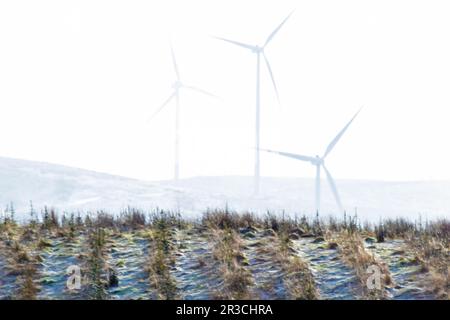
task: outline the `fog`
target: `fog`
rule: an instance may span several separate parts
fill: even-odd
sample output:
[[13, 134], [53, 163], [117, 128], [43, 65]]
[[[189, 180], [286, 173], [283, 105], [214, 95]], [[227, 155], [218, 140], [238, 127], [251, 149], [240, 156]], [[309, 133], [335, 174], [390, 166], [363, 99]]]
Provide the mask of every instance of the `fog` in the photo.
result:
[[[416, 180], [450, 180], [450, 153], [447, 147], [450, 98], [450, 44], [448, 40], [450, 5], [447, 1], [220, 1], [2, 1], [0, 6], [0, 156], [56, 163], [147, 180], [169, 179], [173, 176], [175, 109], [171, 103], [150, 122], [149, 117], [170, 94], [175, 77], [170, 50], [172, 42], [183, 81], [219, 95], [221, 100], [184, 91], [180, 96], [181, 137], [180, 178], [197, 176], [252, 175], [254, 163], [255, 57], [251, 53], [210, 37], [218, 36], [253, 44], [264, 42], [268, 35], [291, 11], [296, 10], [266, 50], [279, 91], [281, 106], [277, 101], [267, 69], [261, 67], [261, 147], [309, 155], [322, 154], [326, 146], [357, 110], [364, 104], [363, 110], [327, 159], [327, 167], [337, 179]], [[314, 177], [315, 172], [310, 165], [271, 154], [261, 154], [261, 175], [268, 176]]]

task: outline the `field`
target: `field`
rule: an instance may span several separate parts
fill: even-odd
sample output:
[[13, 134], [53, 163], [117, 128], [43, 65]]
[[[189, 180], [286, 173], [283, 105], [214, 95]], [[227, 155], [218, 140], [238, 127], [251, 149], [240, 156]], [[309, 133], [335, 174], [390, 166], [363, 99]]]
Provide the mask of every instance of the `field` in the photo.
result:
[[428, 221], [384, 220], [375, 225], [362, 222], [355, 216], [344, 216], [339, 219], [278, 216], [268, 213], [262, 216], [231, 212], [227, 209], [206, 211], [199, 219], [186, 219], [180, 214], [161, 211], [146, 213], [130, 208], [115, 216], [102, 212], [86, 214], [57, 214], [54, 210], [45, 208], [39, 215], [32, 209], [26, 222], [17, 223], [11, 209], [0, 219], [0, 299], [309, 299], [448, 299], [450, 222], [445, 220]]

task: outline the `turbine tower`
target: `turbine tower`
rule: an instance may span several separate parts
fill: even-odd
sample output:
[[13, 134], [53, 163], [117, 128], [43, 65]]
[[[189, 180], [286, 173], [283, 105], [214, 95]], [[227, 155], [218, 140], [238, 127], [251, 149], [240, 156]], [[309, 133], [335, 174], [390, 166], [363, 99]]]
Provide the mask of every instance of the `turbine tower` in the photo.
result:
[[177, 62], [175, 56], [174, 51], [171, 45], [171, 53], [174, 70], [176, 75], [176, 79], [172, 86], [173, 92], [155, 112], [151, 115], [150, 120], [151, 120], [160, 112], [167, 106], [172, 99], [175, 99], [175, 152], [174, 175], [174, 180], [178, 181], [179, 177], [180, 151], [180, 90], [186, 89], [198, 92], [211, 97], [218, 98], [217, 96], [199, 88], [194, 86], [184, 84], [181, 80]]
[[317, 214], [320, 210], [320, 195], [321, 191], [320, 182], [321, 167], [324, 170], [329, 184], [335, 198], [338, 207], [341, 213], [344, 211], [338, 192], [335, 182], [331, 174], [325, 165], [325, 160], [328, 155], [333, 149], [353, 121], [360, 112], [362, 108], [357, 111], [357, 112], [341, 131], [337, 135], [329, 144], [326, 149], [322, 156], [317, 155], [315, 156], [308, 156], [290, 153], [271, 150], [265, 149], [260, 150], [272, 153], [302, 161], [309, 162], [316, 167], [315, 195], [315, 205]]
[[255, 156], [254, 179], [254, 191], [256, 196], [259, 192], [260, 182], [260, 65], [261, 55], [263, 56], [277, 97], [278, 102], [280, 102], [276, 84], [270, 64], [264, 50], [292, 14], [292, 11], [281, 23], [278, 27], [274, 29], [268, 37], [263, 45], [253, 45], [235, 41], [216, 36], [215, 38], [244, 48], [250, 51], [256, 55], [256, 108], [255, 131]]

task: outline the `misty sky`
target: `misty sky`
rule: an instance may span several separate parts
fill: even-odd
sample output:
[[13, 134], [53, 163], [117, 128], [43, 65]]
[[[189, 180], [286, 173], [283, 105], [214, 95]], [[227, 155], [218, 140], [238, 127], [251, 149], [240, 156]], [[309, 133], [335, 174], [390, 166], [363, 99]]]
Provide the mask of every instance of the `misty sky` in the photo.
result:
[[[253, 44], [263, 43], [268, 35], [292, 9], [296, 11], [266, 49], [280, 93], [281, 108], [277, 103], [267, 70], [262, 67], [262, 147], [311, 155], [322, 154], [328, 143], [362, 104], [364, 109], [327, 159], [327, 166], [336, 178], [401, 180], [450, 179], [449, 125], [450, 93], [450, 3], [446, 1], [361, 1], [245, 1], [239, 0], [217, 1], [95, 1], [16, 1], [0, 1], [0, 156], [46, 161], [149, 180], [170, 179], [173, 174], [174, 104], [170, 105], [151, 122], [146, 120], [169, 95], [175, 78], [170, 55], [170, 37], [177, 56], [182, 80], [222, 96], [221, 102], [189, 91], [181, 96], [182, 148], [181, 176], [214, 175], [251, 175], [253, 171], [255, 57], [246, 50], [212, 39], [211, 34]], [[263, 153], [261, 170], [263, 176], [314, 176], [312, 165]]]

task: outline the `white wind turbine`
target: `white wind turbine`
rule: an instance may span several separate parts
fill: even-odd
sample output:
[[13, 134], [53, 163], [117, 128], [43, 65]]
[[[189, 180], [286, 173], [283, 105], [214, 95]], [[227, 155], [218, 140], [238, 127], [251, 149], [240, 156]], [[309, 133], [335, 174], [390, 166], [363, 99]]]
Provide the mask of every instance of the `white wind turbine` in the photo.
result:
[[336, 201], [338, 207], [341, 213], [344, 211], [338, 192], [336, 185], [333, 178], [328, 170], [325, 165], [324, 161], [327, 156], [332, 150], [361, 110], [362, 108], [358, 110], [358, 111], [341, 131], [337, 135], [329, 144], [324, 153], [321, 157], [317, 154], [315, 157], [311, 156], [307, 156], [296, 154], [265, 149], [260, 149], [264, 151], [277, 154], [283, 156], [307, 162], [309, 162], [316, 167], [316, 181], [315, 186], [316, 190], [315, 195], [315, 204], [317, 214], [320, 210], [320, 178], [321, 166], [325, 172], [327, 179]]
[[176, 75], [176, 81], [172, 84], [173, 92], [158, 109], [154, 112], [150, 118], [151, 120], [161, 111], [167, 106], [172, 99], [175, 99], [176, 106], [175, 113], [175, 153], [174, 176], [174, 180], [179, 180], [180, 139], [180, 89], [186, 89], [194, 91], [216, 98], [218, 98], [217, 96], [199, 88], [194, 86], [184, 84], [181, 80], [177, 62], [175, 56], [174, 51], [171, 45], [171, 52], [173, 64]]
[[255, 138], [255, 145], [256, 145], [255, 149], [254, 188], [255, 194], [259, 194], [260, 178], [260, 110], [260, 59], [262, 55], [266, 63], [277, 98], [279, 103], [279, 96], [276, 84], [270, 64], [264, 51], [266, 47], [288, 19], [292, 15], [292, 11], [281, 23], [268, 37], [265, 42], [262, 46], [258, 45], [253, 45], [235, 41], [219, 37], [214, 37], [217, 39], [228, 42], [235, 45], [242, 47], [249, 50], [256, 55], [256, 120], [255, 131], [256, 129]]

